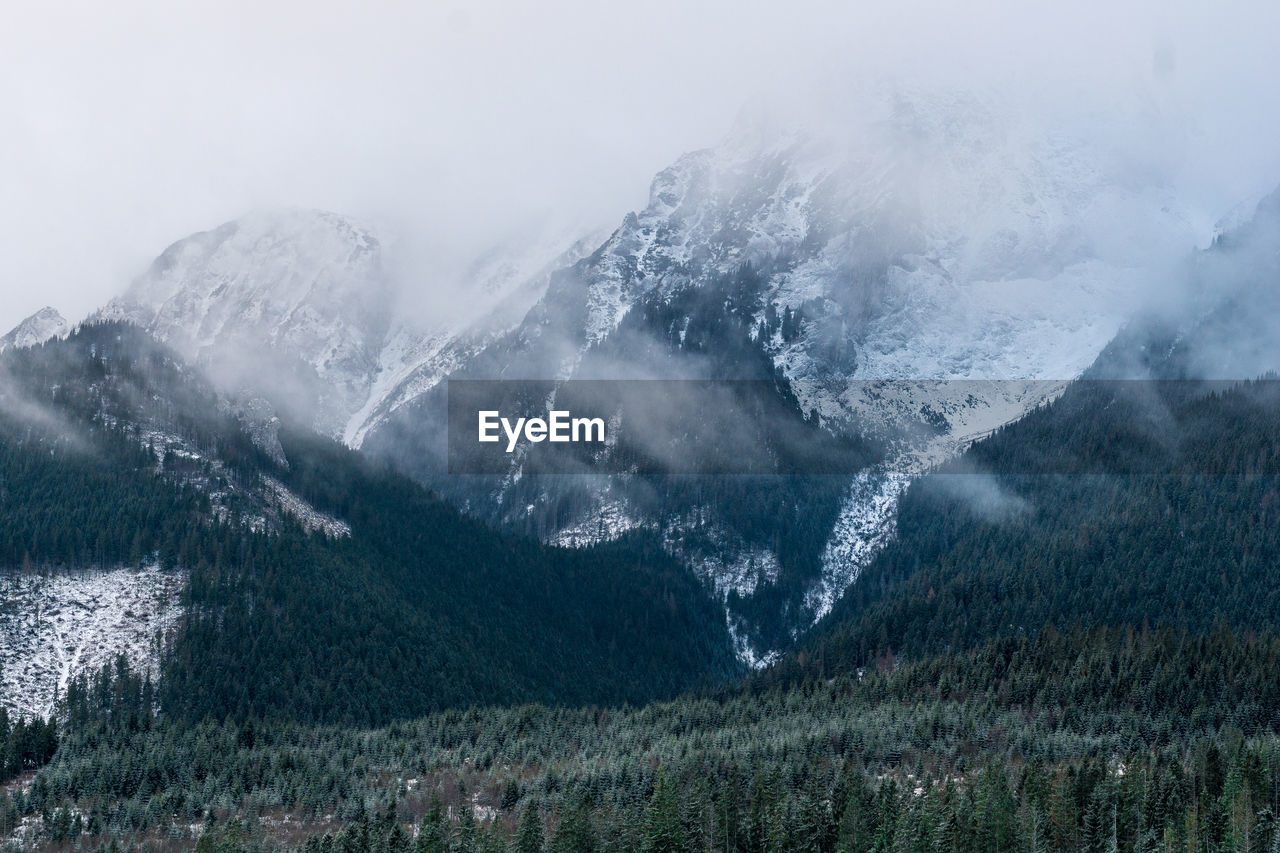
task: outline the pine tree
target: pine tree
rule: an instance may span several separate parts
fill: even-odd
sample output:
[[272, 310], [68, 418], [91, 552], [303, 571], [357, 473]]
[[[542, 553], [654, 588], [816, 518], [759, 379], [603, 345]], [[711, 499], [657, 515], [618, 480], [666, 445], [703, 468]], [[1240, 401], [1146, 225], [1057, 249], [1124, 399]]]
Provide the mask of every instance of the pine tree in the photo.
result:
[[519, 822], [513, 848], [514, 853], [544, 853], [544, 835], [542, 817], [539, 809], [535, 803], [531, 802], [526, 805]]
[[478, 849], [477, 840], [477, 826], [473, 810], [468, 806], [464, 806], [461, 810], [458, 825], [454, 833], [453, 842], [451, 846], [452, 853], [477, 853]]
[[553, 835], [550, 846], [551, 853], [596, 853], [597, 845], [589, 805], [584, 799], [579, 799], [564, 811]]
[[443, 812], [443, 808], [438, 794], [433, 793], [428, 811], [423, 819], [418, 833], [413, 845], [414, 853], [448, 853], [449, 848], [447, 828]]

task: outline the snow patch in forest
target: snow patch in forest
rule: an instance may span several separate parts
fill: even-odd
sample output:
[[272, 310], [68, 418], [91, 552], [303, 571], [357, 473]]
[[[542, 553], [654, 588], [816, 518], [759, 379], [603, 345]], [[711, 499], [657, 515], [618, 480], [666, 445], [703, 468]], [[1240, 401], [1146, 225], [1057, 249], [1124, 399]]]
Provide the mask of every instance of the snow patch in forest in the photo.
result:
[[277, 508], [300, 523], [308, 533], [322, 531], [329, 537], [338, 538], [350, 536], [351, 530], [349, 524], [328, 514], [321, 512], [296, 494], [274, 477], [263, 475], [262, 479], [270, 494], [270, 498]]
[[615, 540], [625, 533], [638, 527], [640, 523], [621, 502], [607, 501], [594, 508], [589, 516], [584, 517], [576, 523], [564, 527], [546, 540], [550, 544], [566, 547], [581, 548]]
[[138, 569], [92, 569], [49, 573], [0, 571], [0, 702], [12, 716], [48, 716], [71, 679], [82, 673], [96, 671], [123, 653], [134, 669], [157, 676], [160, 650], [177, 626], [181, 613], [178, 597], [185, 578], [181, 572], [164, 571], [154, 564]]

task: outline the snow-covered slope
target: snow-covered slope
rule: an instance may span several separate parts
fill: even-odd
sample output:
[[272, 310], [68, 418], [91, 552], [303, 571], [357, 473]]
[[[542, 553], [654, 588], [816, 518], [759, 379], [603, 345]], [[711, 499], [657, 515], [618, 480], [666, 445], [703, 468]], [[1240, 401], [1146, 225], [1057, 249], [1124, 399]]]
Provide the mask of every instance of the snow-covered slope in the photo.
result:
[[[885, 465], [854, 480], [801, 613], [791, 615], [796, 631], [820, 617], [889, 534], [898, 490], [913, 474], [1050, 398], [1088, 365], [1142, 300], [1151, 271], [1191, 250], [1201, 238], [1171, 190], [1149, 175], [1130, 171], [1126, 158], [1084, 127], [1064, 128], [1037, 123], [996, 99], [895, 89], [868, 103], [853, 133], [800, 132], [747, 121], [718, 147], [685, 155], [654, 179], [646, 207], [625, 217], [612, 235], [582, 261], [551, 274], [547, 292], [518, 327], [452, 367], [455, 374], [486, 378], [574, 378], [588, 351], [611, 338], [637, 301], [715, 286], [746, 261], [766, 274], [758, 321], [770, 310], [803, 317], [797, 334], [772, 333], [759, 343], [790, 381], [805, 410], [816, 409], [825, 423], [887, 435], [927, 413], [938, 429], [915, 442], [896, 442]], [[647, 522], [670, 534], [663, 519], [629, 518], [606, 488], [595, 505], [559, 521], [551, 539], [580, 541], [585, 530], [623, 531]], [[702, 569], [710, 587], [728, 588], [744, 554], [719, 554]], [[404, 418], [381, 442], [383, 449], [413, 430]], [[648, 364], [624, 365], [631, 375], [647, 375]], [[605, 513], [613, 520], [605, 527], [591, 520]], [[768, 648], [742, 656], [766, 660]]]
[[[842, 377], [1067, 377], [1079, 371], [1111, 335], [1141, 289], [1135, 287], [1154, 259], [1191, 248], [1195, 235], [1168, 188], [1136, 180], [1114, 153], [1091, 139], [1025, 123], [1018, 113], [977, 98], [898, 92], [886, 97], [855, 135], [839, 138], [746, 125], [717, 148], [687, 154], [654, 179], [647, 207], [624, 218], [620, 227], [571, 275], [556, 276], [542, 307], [521, 329], [526, 352], [551, 333], [565, 336], [549, 349], [569, 359], [555, 366], [567, 376], [576, 351], [607, 336], [640, 293], [700, 283], [745, 261], [774, 266], [769, 299], [780, 308], [817, 302], [808, 335], [776, 355], [792, 376], [801, 379], [833, 369]], [[847, 363], [815, 352], [821, 346], [847, 358]]]
[[24, 347], [42, 343], [51, 339], [64, 337], [70, 332], [70, 325], [56, 309], [46, 306], [25, 319], [11, 330], [0, 338], [0, 351], [13, 347]]
[[48, 573], [0, 572], [0, 701], [12, 716], [48, 716], [71, 678], [115, 662], [117, 655], [124, 655], [136, 671], [150, 672], [154, 678], [162, 645], [181, 617], [178, 596], [182, 583], [182, 575], [150, 566], [140, 568]]
[[299, 421], [357, 447], [367, 430], [495, 337], [518, 323], [545, 291], [549, 269], [573, 262], [594, 242], [549, 226], [534, 236], [505, 241], [477, 260], [461, 277], [448, 311], [405, 312], [380, 239], [368, 228], [331, 212], [311, 210], [261, 211], [175, 242], [122, 294], [91, 319], [123, 319], [139, 325], [205, 369], [222, 389], [248, 399], [263, 396]]
[[293, 210], [254, 214], [182, 240], [170, 246], [130, 288], [101, 311], [99, 317], [133, 321], [210, 371], [223, 387], [267, 391], [275, 404], [312, 417], [321, 430], [335, 434], [362, 404], [377, 369], [377, 358], [390, 323], [392, 296], [383, 268], [381, 244], [369, 231], [340, 216], [326, 212]]
[[368, 434], [404, 405], [437, 385], [446, 376], [468, 363], [490, 344], [519, 325], [530, 309], [545, 295], [552, 271], [571, 265], [597, 245], [600, 237], [589, 231], [586, 237], [561, 228], [550, 228], [532, 237], [505, 241], [487, 252], [466, 270], [456, 290], [466, 295], [441, 322], [432, 323], [411, 317], [393, 325], [379, 354], [377, 368], [364, 405], [349, 418], [341, 437], [347, 445], [359, 448]]

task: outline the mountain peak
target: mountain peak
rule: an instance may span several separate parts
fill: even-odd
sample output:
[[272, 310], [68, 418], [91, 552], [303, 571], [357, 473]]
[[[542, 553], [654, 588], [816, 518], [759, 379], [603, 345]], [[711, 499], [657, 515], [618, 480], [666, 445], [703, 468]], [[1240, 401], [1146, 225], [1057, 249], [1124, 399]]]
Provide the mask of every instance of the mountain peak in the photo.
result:
[[341, 215], [326, 211], [289, 208], [254, 212], [209, 231], [193, 234], [170, 245], [124, 293], [99, 312], [99, 318], [127, 320], [141, 326], [188, 357], [206, 365], [224, 387], [245, 387], [283, 402], [330, 433], [336, 433], [352, 411], [362, 404], [389, 325], [393, 300], [389, 279], [384, 270], [381, 243], [370, 230]]
[[45, 306], [22, 321], [0, 339], [0, 351], [13, 347], [33, 346], [53, 338], [65, 337], [70, 330], [70, 324], [57, 310], [49, 306]]

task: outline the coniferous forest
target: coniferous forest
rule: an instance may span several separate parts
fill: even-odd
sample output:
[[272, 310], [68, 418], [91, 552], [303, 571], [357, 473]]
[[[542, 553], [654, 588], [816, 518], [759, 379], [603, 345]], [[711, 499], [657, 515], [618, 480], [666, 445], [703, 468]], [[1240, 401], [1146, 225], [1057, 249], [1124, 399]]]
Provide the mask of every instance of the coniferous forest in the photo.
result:
[[1280, 853], [1280, 0], [1079, 2], [883, 0], [427, 0], [148, 0], [9, 3], [0, 23], [0, 853]]
[[[492, 528], [379, 462], [285, 423], [269, 433], [222, 400], [201, 375], [135, 327], [107, 322], [0, 358], [0, 559], [7, 571], [36, 575], [96, 566], [154, 566], [181, 578], [182, 625], [165, 640], [156, 671], [140, 671], [126, 657], [61, 684], [52, 719], [0, 718], [0, 838], [21, 849], [472, 853], [476, 851], [707, 851], [845, 853], [880, 851], [1223, 851], [1280, 851], [1280, 604], [1273, 578], [1280, 563], [1280, 402], [1274, 379], [1206, 384], [1182, 369], [1196, 334], [1154, 348], [1160, 329], [1135, 329], [1118, 338], [1081, 382], [909, 487], [896, 510], [896, 537], [864, 569], [834, 609], [772, 666], [748, 674], [735, 659], [720, 604], [653, 531], [636, 530], [608, 544], [567, 550]], [[765, 476], [714, 487], [673, 479], [666, 497], [742, 513], [747, 534], [787, 540], [790, 577], [803, 577], [835, 503], [830, 483], [817, 477], [771, 481]], [[803, 414], [782, 380], [756, 405], [776, 408], [799, 435], [817, 436], [817, 418]], [[1115, 381], [1115, 365], [1159, 349], [1146, 381]], [[751, 331], [734, 315], [706, 329], [753, 353]], [[795, 334], [804, 317], [783, 317], [759, 334]], [[663, 305], [652, 305], [629, 322], [664, 326]], [[735, 279], [748, 299], [755, 273], [743, 267]], [[310, 509], [291, 512], [281, 493]]]
[[1280, 743], [1274, 731], [1280, 639], [1273, 635], [1243, 636], [1221, 625], [1206, 636], [1178, 630], [1045, 629], [1034, 638], [989, 641], [970, 652], [871, 668], [858, 676], [800, 680], [783, 687], [766, 680], [641, 708], [527, 706], [454, 710], [374, 729], [314, 726], [278, 719], [180, 721], [155, 716], [145, 696], [148, 685], [122, 665], [74, 685], [64, 707], [67, 731], [52, 761], [5, 804], [6, 829], [37, 815], [52, 846], [112, 849], [120, 837], [151, 849], [462, 850], [815, 850], [1268, 850], [1278, 838]]
[[[118, 323], [83, 329], [67, 341], [14, 354], [6, 412], [39, 410], [41, 416], [0, 417], [1, 551], [6, 566], [35, 572], [69, 566], [139, 565], [146, 559], [185, 574], [186, 625], [167, 653], [159, 691], [167, 712], [187, 718], [282, 715], [314, 721], [372, 724], [479, 701], [642, 702], [737, 674], [713, 606], [690, 573], [647, 540], [627, 540], [588, 550], [548, 549], [527, 539], [497, 534], [409, 482], [326, 440], [290, 432], [279, 436], [287, 462], [278, 464], [256, 448], [201, 380], [137, 330]], [[289, 515], [269, 520], [252, 487], [265, 471], [321, 509], [349, 520], [351, 535], [308, 532]], [[182, 439], [183, 454], [140, 447], [135, 422], [156, 435]]]

